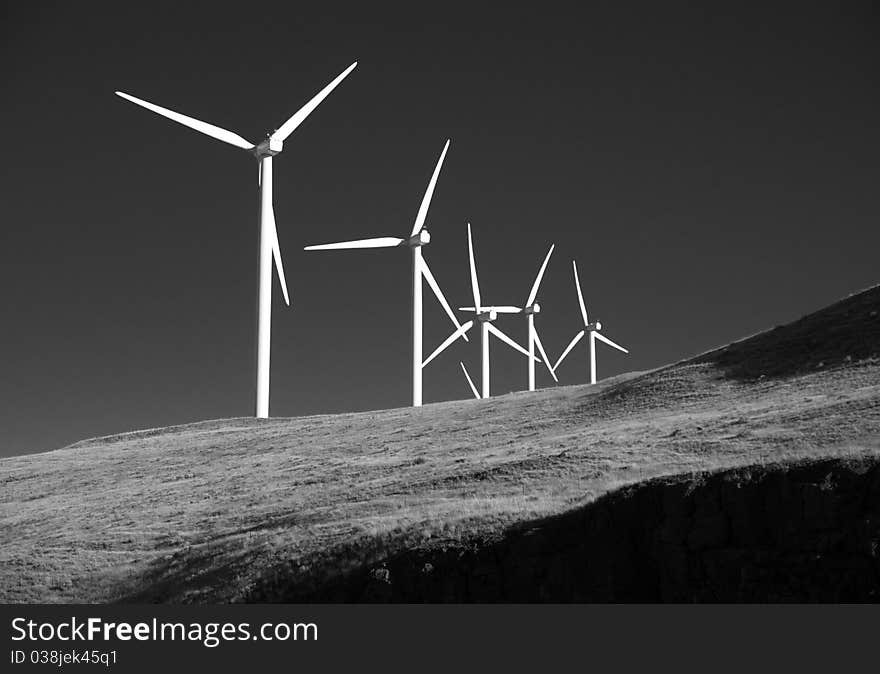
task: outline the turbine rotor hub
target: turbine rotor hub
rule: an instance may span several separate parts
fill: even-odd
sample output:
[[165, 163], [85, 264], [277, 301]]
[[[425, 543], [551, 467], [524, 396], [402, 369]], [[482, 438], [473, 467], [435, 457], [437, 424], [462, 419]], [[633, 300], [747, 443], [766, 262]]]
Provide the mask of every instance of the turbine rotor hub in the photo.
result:
[[601, 323], [599, 321], [595, 321], [597, 322], [587, 324], [585, 327], [586, 330], [592, 332], [596, 331], [600, 331], [602, 327]]
[[406, 245], [413, 247], [419, 247], [430, 243], [431, 238], [428, 230], [424, 228], [417, 233], [418, 234], [412, 236], [406, 241]]
[[536, 301], [536, 303], [524, 308], [523, 312], [527, 315], [536, 314], [540, 313], [541, 309], [540, 305]]
[[496, 320], [498, 315], [496, 310], [492, 309], [485, 309], [487, 310], [482, 310], [476, 315], [477, 319], [481, 322], [491, 322]]
[[251, 151], [258, 159], [269, 156], [274, 156], [280, 153], [283, 148], [283, 141], [275, 140], [269, 137], [268, 137], [254, 147]]

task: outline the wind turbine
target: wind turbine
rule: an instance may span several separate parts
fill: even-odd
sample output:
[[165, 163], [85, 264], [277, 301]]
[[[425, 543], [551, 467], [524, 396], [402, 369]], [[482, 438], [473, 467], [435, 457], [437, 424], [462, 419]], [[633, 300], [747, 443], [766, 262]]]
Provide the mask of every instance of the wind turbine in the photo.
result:
[[[515, 342], [493, 325], [499, 313], [518, 313], [522, 311], [519, 307], [511, 306], [482, 306], [481, 298], [476, 269], [470, 223], [468, 223], [468, 244], [471, 281], [474, 303], [474, 307], [460, 307], [459, 310], [474, 312], [476, 317], [462, 325], [445, 340], [424, 362], [428, 363], [438, 355], [458, 337], [464, 335], [478, 321], [481, 326], [481, 357], [482, 377], [481, 384], [482, 394], [475, 397], [489, 398], [490, 392], [489, 337], [490, 333], [531, 359], [540, 362], [535, 356]], [[477, 394], [476, 388], [465, 367], [461, 364], [463, 371], [473, 391]]]
[[528, 349], [529, 353], [528, 368], [529, 391], [535, 391], [535, 366], [534, 351], [536, 345], [552, 377], [558, 384], [558, 379], [553, 368], [550, 367], [550, 361], [542, 344], [534, 324], [536, 314], [540, 312], [540, 306], [536, 301], [538, 290], [550, 258], [555, 248], [555, 243], [550, 248], [536, 277], [523, 310], [527, 316], [528, 334]]
[[159, 106], [119, 91], [114, 92], [120, 97], [202, 133], [250, 152], [256, 157], [259, 163], [260, 208], [259, 271], [258, 280], [256, 353], [255, 416], [259, 418], [267, 418], [269, 413], [269, 383], [270, 367], [272, 258], [275, 264], [286, 304], [290, 304], [281, 258], [273, 207], [272, 188], [272, 158], [282, 151], [284, 141], [357, 65], [355, 61], [278, 128], [257, 145], [230, 131]]
[[[432, 358], [422, 361], [423, 324], [422, 279], [426, 280], [441, 305], [457, 329], [462, 327], [443, 294], [423, 256], [422, 247], [430, 242], [430, 233], [424, 225], [440, 171], [451, 141], [447, 140], [433, 172], [424, 195], [411, 232], [407, 238], [391, 237], [381, 237], [335, 243], [306, 246], [304, 250], [329, 250], [382, 248], [406, 246], [410, 248], [412, 259], [412, 402], [414, 407], [422, 406], [422, 371]], [[457, 331], [455, 337], [462, 336], [467, 342], [467, 336]]]
[[589, 322], [578, 277], [576, 262], [573, 260], [574, 279], [577, 291], [580, 309], [584, 324], [584, 328], [576, 334], [553, 367], [554, 372], [574, 346], [588, 333], [589, 337], [590, 383], [596, 384], [596, 365], [595, 340], [597, 339], [618, 350], [628, 354], [628, 350], [610, 340], [600, 332], [602, 325], [598, 320], [594, 323]]

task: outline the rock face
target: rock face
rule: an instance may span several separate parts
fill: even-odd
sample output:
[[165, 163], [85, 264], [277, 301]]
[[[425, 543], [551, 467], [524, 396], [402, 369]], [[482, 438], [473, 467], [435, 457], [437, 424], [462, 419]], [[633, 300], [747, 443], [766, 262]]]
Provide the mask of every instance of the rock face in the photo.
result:
[[508, 531], [502, 539], [489, 543], [412, 550], [307, 588], [296, 584], [263, 589], [262, 598], [276, 601], [429, 602], [880, 602], [880, 462], [874, 459], [858, 461], [828, 460], [816, 463], [742, 469], [708, 475], [652, 481], [615, 492], [579, 510]]

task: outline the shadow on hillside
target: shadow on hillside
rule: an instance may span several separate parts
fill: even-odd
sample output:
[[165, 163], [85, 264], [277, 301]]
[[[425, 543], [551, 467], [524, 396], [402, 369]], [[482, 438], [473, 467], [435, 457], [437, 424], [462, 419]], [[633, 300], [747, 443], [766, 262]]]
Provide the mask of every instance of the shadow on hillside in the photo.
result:
[[688, 362], [713, 364], [723, 370], [726, 376], [740, 380], [752, 381], [764, 378], [783, 378], [846, 365], [870, 358], [880, 358], [880, 286], [875, 286], [798, 320], [695, 358]]
[[233, 535], [226, 544], [193, 547], [157, 561], [117, 599], [127, 603], [227, 601], [308, 603], [453, 602], [880, 602], [880, 458], [866, 455], [860, 458], [833, 459], [776, 466], [757, 466], [653, 480], [614, 491], [583, 507], [562, 514], [515, 525], [491, 540], [453, 541], [425, 548], [401, 532], [390, 539], [357, 540], [307, 559], [283, 553], [273, 561], [262, 557], [259, 571], [252, 566], [261, 555]]
[[244, 543], [250, 534], [254, 535], [253, 541], [264, 541], [261, 532], [297, 526], [296, 518], [291, 517], [286, 519], [274, 518], [269, 523], [240, 529], [217, 538], [206, 540], [202, 544], [187, 547], [154, 560], [146, 572], [128, 582], [115, 601], [119, 603], [172, 603], [201, 602], [203, 596], [212, 597], [211, 601], [222, 601], [213, 598], [225, 594], [221, 588], [233, 588], [232, 594], [242, 589], [247, 570], [252, 562], [255, 554], [253, 546]]
[[772, 467], [760, 466], [672, 479], [659, 479], [619, 490], [577, 510], [510, 528], [500, 540], [425, 549], [411, 548], [361, 566], [343, 575], [328, 573], [307, 579], [275, 570], [258, 583], [244, 601], [309, 603], [456, 602], [880, 602], [880, 464], [875, 456], [860, 459], [830, 460]]

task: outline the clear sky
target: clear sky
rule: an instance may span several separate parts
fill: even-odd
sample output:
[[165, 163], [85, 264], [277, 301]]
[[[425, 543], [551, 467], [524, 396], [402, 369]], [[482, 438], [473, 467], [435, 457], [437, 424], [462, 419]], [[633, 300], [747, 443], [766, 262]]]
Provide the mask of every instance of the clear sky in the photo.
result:
[[[483, 296], [495, 304], [522, 304], [549, 243], [557, 243], [541, 292], [539, 330], [554, 358], [580, 327], [570, 260], [578, 260], [588, 308], [632, 355], [600, 350], [599, 377], [658, 366], [782, 323], [878, 281], [880, 157], [878, 23], [870, 4], [741, 8], [645, 10], [617, 3], [480, 10], [476, 3], [409, 5], [298, 3], [242, 5], [226, 14], [213, 3], [31, 3], [6, 3], [2, 30], [3, 132], [0, 255], [0, 456], [53, 449], [90, 436], [251, 413], [258, 216], [257, 164], [248, 154], [154, 115], [112, 95], [117, 89], [260, 140], [355, 59], [361, 64], [289, 139], [275, 165], [275, 209], [293, 306], [286, 310], [275, 281], [271, 414], [289, 416], [403, 406], [409, 402], [409, 261], [406, 249], [307, 254], [303, 245], [350, 238], [408, 235], [432, 168], [447, 137], [452, 142], [427, 221], [433, 237], [424, 254], [453, 305], [470, 304], [465, 222], [472, 222]], [[425, 402], [469, 397], [458, 360], [478, 371], [478, 341], [456, 343], [425, 371]], [[526, 388], [523, 357], [494, 342], [493, 392]], [[449, 322], [426, 289], [425, 354], [448, 334]], [[587, 375], [586, 351], [578, 348], [559, 370], [562, 384], [582, 383]], [[526, 332], [523, 317], [505, 317], [498, 325], [523, 344]], [[539, 368], [539, 385], [554, 385]]]

